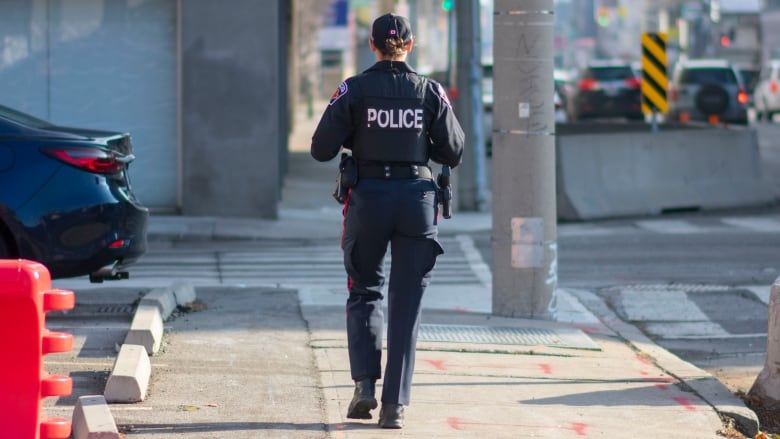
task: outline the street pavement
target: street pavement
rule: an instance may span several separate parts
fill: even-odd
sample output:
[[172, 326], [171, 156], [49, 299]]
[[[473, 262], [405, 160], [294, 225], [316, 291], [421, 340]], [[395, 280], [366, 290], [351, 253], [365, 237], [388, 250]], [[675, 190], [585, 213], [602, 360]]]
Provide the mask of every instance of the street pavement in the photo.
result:
[[[559, 288], [556, 292], [557, 309], [552, 319], [503, 318], [492, 314], [490, 269], [474, 262], [468, 266], [476, 281], [450, 282], [435, 270], [429, 297], [424, 301], [411, 404], [406, 410], [406, 427], [400, 431], [376, 428], [377, 409], [372, 420], [351, 420], [344, 417], [354, 388], [349, 375], [344, 316], [346, 289], [331, 285], [304, 285], [294, 276], [271, 285], [215, 285], [207, 282], [197, 285], [198, 310], [177, 314], [166, 323], [163, 349], [152, 357], [152, 380], [147, 398], [141, 403], [109, 405], [116, 422], [127, 438], [379, 438], [388, 437], [437, 438], [566, 438], [570, 437], [715, 438], [729, 417], [751, 436], [758, 430], [756, 415], [712, 375], [659, 347], [635, 327], [623, 322], [596, 294], [587, 290]], [[194, 217], [152, 214], [148, 235], [154, 249], [184, 242], [247, 242], [272, 249], [283, 241], [304, 247], [330, 243], [337, 248], [341, 225], [340, 207], [329, 197], [335, 177], [335, 163], [318, 164], [299, 148], [306, 136], [292, 137], [293, 152], [277, 219]], [[95, 335], [73, 330], [76, 340], [72, 353], [51, 355], [47, 370], [56, 374], [79, 368], [106, 368], [106, 358], [88, 354]], [[491, 230], [490, 214], [458, 212], [439, 226], [442, 239], [453, 239]], [[50, 415], [67, 414], [78, 394], [46, 405]], [[77, 290], [77, 301], [100, 300], [101, 294], [65, 281], [61, 285]], [[173, 271], [167, 275], [171, 283], [188, 279]], [[296, 132], [307, 132], [312, 126], [303, 124]]]

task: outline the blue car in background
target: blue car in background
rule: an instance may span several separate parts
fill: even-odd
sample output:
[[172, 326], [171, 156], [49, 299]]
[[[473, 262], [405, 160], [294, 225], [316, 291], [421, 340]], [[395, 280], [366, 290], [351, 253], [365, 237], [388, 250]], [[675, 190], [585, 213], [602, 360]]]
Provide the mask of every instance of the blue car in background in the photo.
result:
[[61, 127], [7, 107], [0, 105], [0, 258], [23, 258], [43, 263], [54, 279], [88, 275], [92, 282], [127, 278], [127, 266], [137, 260], [146, 251], [148, 211], [133, 195], [128, 176], [128, 166], [134, 158], [130, 135], [117, 132]]

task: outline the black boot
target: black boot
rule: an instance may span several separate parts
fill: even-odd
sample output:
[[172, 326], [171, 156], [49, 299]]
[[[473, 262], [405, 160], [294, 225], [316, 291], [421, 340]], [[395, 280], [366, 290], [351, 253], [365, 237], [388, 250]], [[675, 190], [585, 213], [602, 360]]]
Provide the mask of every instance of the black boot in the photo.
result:
[[404, 409], [403, 405], [390, 403], [383, 403], [380, 411], [378, 424], [380, 428], [395, 429], [401, 429], [404, 425]]
[[369, 379], [355, 381], [355, 386], [354, 395], [348, 409], [347, 418], [356, 419], [371, 419], [370, 410], [375, 409], [378, 405], [375, 395], [375, 381], [370, 379]]

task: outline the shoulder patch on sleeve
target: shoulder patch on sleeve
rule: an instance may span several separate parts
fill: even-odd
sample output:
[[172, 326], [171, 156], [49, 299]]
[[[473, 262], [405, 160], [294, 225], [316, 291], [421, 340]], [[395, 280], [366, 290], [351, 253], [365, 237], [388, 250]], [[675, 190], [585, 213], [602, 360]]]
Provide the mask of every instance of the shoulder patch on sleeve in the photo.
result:
[[344, 81], [339, 85], [337, 89], [330, 98], [329, 105], [333, 105], [338, 99], [347, 94], [348, 91], [348, 87], [346, 81]]
[[446, 91], [442, 85], [438, 83], [436, 83], [436, 89], [437, 93], [444, 103], [449, 107], [451, 107], [451, 106], [448, 95]]

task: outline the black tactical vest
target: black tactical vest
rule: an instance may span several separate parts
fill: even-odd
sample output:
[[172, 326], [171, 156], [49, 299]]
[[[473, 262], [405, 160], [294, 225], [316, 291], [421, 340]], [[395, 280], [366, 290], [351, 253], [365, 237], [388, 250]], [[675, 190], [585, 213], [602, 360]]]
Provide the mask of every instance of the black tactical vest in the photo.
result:
[[391, 74], [386, 71], [371, 71], [356, 78], [356, 82], [361, 91], [362, 101], [357, 109], [357, 114], [353, 113], [357, 120], [352, 146], [353, 156], [360, 161], [428, 163], [429, 151], [428, 129], [432, 116], [426, 113], [425, 104], [427, 80], [415, 74]]

